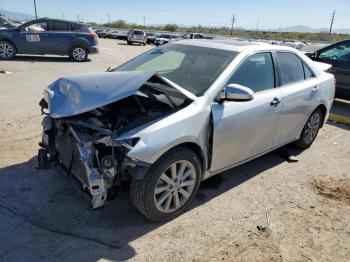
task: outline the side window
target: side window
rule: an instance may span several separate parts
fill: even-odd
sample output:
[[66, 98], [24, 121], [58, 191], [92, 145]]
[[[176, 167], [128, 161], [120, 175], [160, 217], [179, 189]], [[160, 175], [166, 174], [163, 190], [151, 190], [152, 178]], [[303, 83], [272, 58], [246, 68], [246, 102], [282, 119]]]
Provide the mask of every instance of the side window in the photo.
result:
[[304, 80], [305, 76], [304, 75], [304, 70], [302, 61], [295, 55], [291, 53], [281, 52], [277, 52], [277, 55], [280, 72], [281, 73], [282, 85], [286, 85], [299, 82]]
[[234, 73], [229, 80], [227, 84], [239, 84], [251, 88], [255, 92], [260, 92], [266, 90], [272, 89], [275, 85], [274, 68], [272, 58], [270, 53], [259, 53], [250, 56], [244, 61]]
[[23, 30], [27, 32], [29, 32], [38, 33], [43, 32], [48, 30], [48, 27], [47, 22], [37, 22], [39, 23], [34, 23], [29, 25], [25, 27], [24, 28]]
[[72, 23], [71, 26], [71, 30], [73, 31], [77, 31], [81, 30], [82, 26], [83, 25]]
[[326, 59], [345, 60], [350, 61], [350, 42], [345, 42], [325, 51], [321, 52], [318, 57], [318, 58], [322, 59]]
[[304, 71], [304, 78], [305, 80], [315, 77], [312, 71], [307, 67], [305, 63], [303, 63]]
[[51, 31], [69, 31], [69, 23], [57, 21], [51, 21]]

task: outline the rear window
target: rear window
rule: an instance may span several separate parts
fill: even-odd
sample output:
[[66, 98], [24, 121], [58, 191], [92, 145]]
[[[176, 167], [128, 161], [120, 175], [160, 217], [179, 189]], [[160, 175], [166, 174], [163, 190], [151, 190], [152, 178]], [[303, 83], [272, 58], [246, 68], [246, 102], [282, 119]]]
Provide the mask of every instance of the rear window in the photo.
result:
[[302, 61], [295, 55], [291, 53], [283, 52], [278, 52], [277, 54], [278, 62], [282, 80], [282, 85], [286, 85], [296, 83], [304, 80], [304, 69]]
[[81, 24], [76, 24], [72, 23], [71, 25], [72, 31], [81, 31], [79, 30], [83, 27], [82, 26]]
[[142, 31], [134, 30], [134, 34], [137, 35], [142, 35], [145, 33]]
[[70, 31], [69, 23], [57, 21], [51, 21], [51, 31]]

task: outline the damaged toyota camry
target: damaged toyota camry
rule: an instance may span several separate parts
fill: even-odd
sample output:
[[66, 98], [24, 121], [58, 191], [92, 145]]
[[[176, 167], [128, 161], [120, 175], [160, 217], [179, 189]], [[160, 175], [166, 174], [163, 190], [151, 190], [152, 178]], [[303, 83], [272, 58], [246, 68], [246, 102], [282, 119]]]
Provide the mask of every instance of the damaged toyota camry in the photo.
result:
[[38, 158], [38, 167], [43, 169], [53, 167], [60, 168], [77, 181], [89, 197], [92, 208], [104, 206], [109, 196], [118, 191], [123, 182], [130, 183], [130, 196], [135, 207], [149, 219], [158, 221], [172, 219], [188, 209], [199, 187], [201, 181], [292, 142], [305, 149], [311, 145], [327, 118], [334, 96], [334, 76], [326, 72], [330, 65], [314, 62], [295, 49], [265, 44], [225, 41], [183, 40], [150, 50], [118, 67], [105, 72], [58, 79], [45, 90], [40, 105], [44, 117], [42, 122], [43, 132]]

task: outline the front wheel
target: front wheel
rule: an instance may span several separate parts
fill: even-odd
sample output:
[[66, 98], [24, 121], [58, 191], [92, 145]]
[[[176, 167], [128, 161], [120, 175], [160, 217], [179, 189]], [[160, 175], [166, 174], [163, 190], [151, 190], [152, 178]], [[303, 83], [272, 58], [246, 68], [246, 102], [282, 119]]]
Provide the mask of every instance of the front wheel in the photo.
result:
[[154, 221], [162, 221], [172, 219], [186, 211], [198, 190], [201, 178], [201, 173], [200, 162], [197, 155], [192, 151], [184, 147], [180, 147], [173, 150], [153, 164], [143, 179], [132, 179], [130, 190], [131, 198], [134, 206], [148, 218]]
[[311, 115], [305, 125], [303, 129], [300, 138], [294, 144], [300, 148], [305, 149], [309, 148], [315, 139], [321, 126], [323, 117], [322, 112], [318, 109], [316, 109]]
[[82, 62], [86, 61], [88, 57], [88, 53], [86, 48], [78, 46], [73, 48], [72, 49], [70, 53], [70, 58], [74, 61], [78, 62]]
[[0, 41], [0, 59], [8, 60], [14, 58], [16, 55], [16, 48], [10, 43], [6, 41]]

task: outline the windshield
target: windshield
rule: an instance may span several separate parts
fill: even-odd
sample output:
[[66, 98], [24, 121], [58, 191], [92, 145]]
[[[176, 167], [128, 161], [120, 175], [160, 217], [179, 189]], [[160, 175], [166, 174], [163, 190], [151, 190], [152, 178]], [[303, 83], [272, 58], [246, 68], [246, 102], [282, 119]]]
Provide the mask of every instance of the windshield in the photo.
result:
[[138, 71], [155, 72], [177, 84], [197, 96], [204, 94], [205, 92], [222, 72], [238, 53], [226, 50], [178, 44], [166, 44], [168, 45], [153, 49], [110, 71]]

